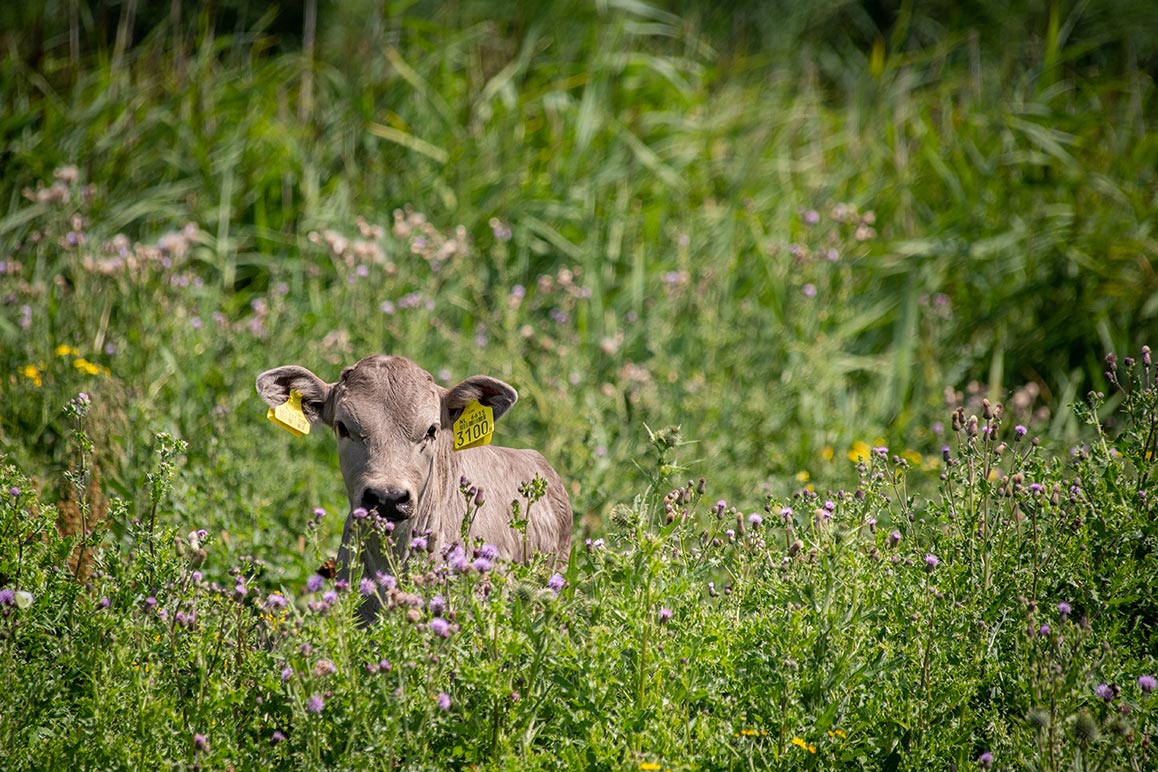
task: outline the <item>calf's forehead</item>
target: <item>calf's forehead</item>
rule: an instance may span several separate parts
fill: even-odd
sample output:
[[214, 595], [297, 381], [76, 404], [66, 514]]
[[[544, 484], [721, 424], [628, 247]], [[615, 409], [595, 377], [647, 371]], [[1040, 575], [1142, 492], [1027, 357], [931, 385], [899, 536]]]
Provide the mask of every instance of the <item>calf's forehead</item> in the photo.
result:
[[348, 415], [364, 426], [386, 423], [404, 425], [431, 418], [428, 413], [438, 414], [441, 403], [440, 391], [429, 373], [410, 360], [402, 357], [380, 355], [367, 358], [344, 370], [332, 396], [333, 418], [338, 419]]

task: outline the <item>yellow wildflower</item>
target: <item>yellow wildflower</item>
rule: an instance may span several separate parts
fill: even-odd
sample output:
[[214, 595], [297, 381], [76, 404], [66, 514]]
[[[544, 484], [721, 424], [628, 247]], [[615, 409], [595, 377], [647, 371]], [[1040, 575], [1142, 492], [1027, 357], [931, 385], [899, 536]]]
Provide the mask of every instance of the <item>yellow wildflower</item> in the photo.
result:
[[800, 483], [807, 483], [810, 479], [810, 473], [806, 470], [799, 470], [794, 476], [795, 480]]
[[856, 462], [866, 462], [870, 460], [871, 454], [871, 446], [863, 441], [859, 440], [854, 442], [847, 454], [847, 458], [851, 461]]
[[917, 467], [922, 463], [923, 457], [919, 452], [910, 449], [906, 449], [899, 455]]
[[71, 356], [79, 356], [79, 350], [66, 344], [62, 344], [57, 346], [54, 352], [57, 357]]
[[826, 461], [831, 461], [834, 459], [835, 455], [834, 449], [830, 446], [826, 446], [821, 449], [820, 454], [821, 458]]
[[846, 733], [839, 729], [835, 730], [831, 730], [827, 732], [830, 737], [836, 737], [845, 738], [847, 737]]
[[653, 771], [662, 770], [662, 765], [652, 762], [644, 762], [639, 765], [638, 769], [642, 770], [646, 770]]
[[20, 368], [19, 373], [27, 379], [32, 381], [34, 386], [38, 388], [42, 386], [41, 370], [35, 365], [29, 364]]
[[109, 374], [108, 368], [91, 362], [83, 358], [78, 358], [74, 360], [74, 367], [83, 373], [90, 376], [105, 375]]
[[815, 746], [809, 744], [803, 739], [799, 737], [792, 737], [791, 743], [815, 755], [816, 751]]

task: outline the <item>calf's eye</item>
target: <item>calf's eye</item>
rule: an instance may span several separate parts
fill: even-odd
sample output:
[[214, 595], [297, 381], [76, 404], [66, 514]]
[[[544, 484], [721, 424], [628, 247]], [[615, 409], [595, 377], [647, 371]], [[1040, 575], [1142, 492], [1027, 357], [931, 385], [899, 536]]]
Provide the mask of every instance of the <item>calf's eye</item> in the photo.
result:
[[347, 427], [341, 420], [336, 423], [336, 429], [339, 437], [344, 439], [350, 437], [350, 433]]
[[426, 441], [432, 440], [436, 437], [438, 428], [438, 424], [432, 424], [429, 428], [425, 436]]

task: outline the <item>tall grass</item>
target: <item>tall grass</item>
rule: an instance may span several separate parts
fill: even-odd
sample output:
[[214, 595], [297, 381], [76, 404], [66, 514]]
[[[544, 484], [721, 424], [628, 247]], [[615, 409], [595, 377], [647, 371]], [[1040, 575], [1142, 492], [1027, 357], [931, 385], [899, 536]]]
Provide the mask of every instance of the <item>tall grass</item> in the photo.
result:
[[[0, 18], [46, 24], [37, 55], [9, 32], [0, 78], [4, 176], [0, 181], [0, 450], [4, 455], [0, 588], [14, 591], [3, 622], [4, 743], [15, 767], [200, 765], [427, 766], [725, 767], [973, 764], [990, 752], [1000, 765], [1149, 764], [1141, 738], [1153, 733], [1153, 657], [1152, 376], [1138, 353], [1155, 329], [1153, 37], [1144, 36], [1147, 8], [1121, 23], [1101, 5], [1028, 7], [974, 28], [904, 3], [896, 16], [847, 2], [802, 6], [771, 23], [751, 3], [715, 8], [610, 2], [535, 6], [322, 4], [314, 52], [296, 47], [297, 19], [135, 3], [118, 6], [102, 40], [101, 12], [78, 2], [76, 25], [10, 6]], [[352, 591], [305, 590], [314, 567], [334, 550], [344, 506], [332, 445], [317, 437], [292, 441], [265, 423], [252, 377], [271, 366], [299, 362], [330, 378], [363, 354], [383, 351], [412, 356], [442, 381], [484, 371], [515, 384], [522, 399], [499, 428], [499, 442], [540, 448], [564, 474], [576, 509], [578, 551], [561, 580], [517, 565], [454, 576], [418, 567], [398, 580], [397, 612], [367, 634], [351, 628]], [[1136, 386], [1103, 359], [1106, 351], [1134, 352]]]

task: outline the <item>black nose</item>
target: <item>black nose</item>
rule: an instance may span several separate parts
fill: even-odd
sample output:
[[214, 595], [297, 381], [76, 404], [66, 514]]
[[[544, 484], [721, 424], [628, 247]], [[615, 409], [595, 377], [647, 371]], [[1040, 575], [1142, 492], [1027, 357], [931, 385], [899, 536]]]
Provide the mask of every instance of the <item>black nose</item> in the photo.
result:
[[369, 511], [377, 511], [380, 516], [392, 521], [404, 520], [410, 517], [413, 511], [413, 502], [408, 491], [395, 488], [367, 488], [362, 495], [361, 506]]

